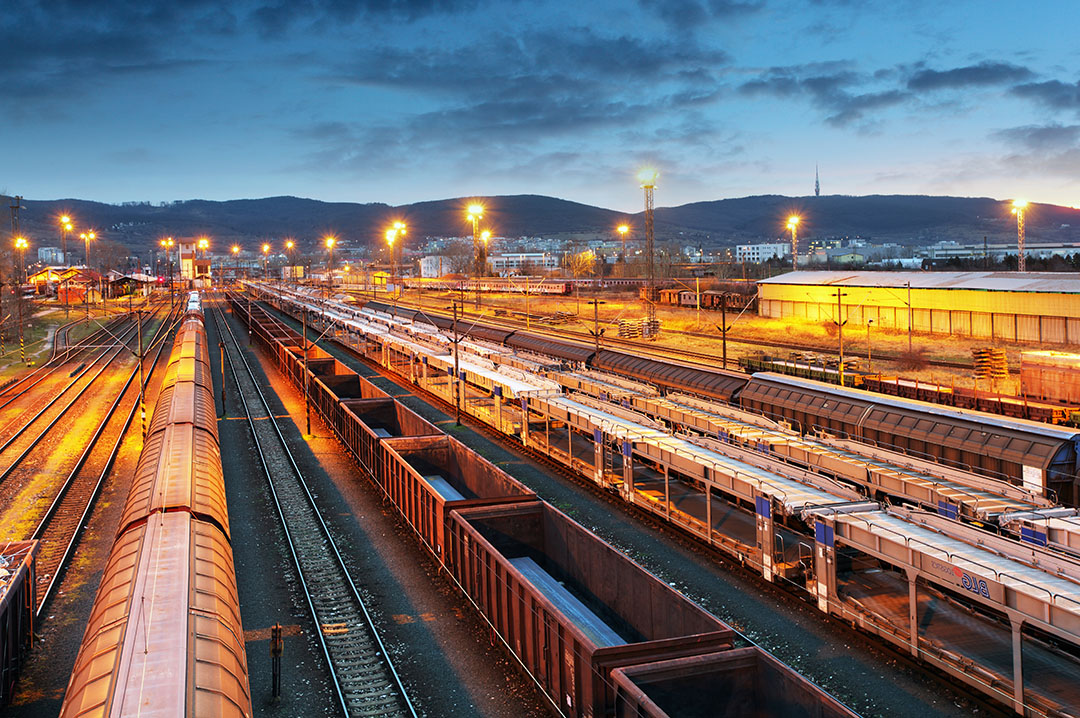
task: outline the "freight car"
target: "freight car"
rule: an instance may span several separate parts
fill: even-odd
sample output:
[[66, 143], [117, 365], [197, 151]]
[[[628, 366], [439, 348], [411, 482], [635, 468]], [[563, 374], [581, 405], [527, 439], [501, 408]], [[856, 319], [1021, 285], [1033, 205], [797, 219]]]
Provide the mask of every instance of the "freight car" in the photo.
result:
[[[494, 425], [489, 414], [473, 409], [491, 398], [463, 375], [449, 382], [417, 372], [425, 357], [421, 348], [410, 366], [382, 364], [450, 404], [464, 394], [466, 412], [523, 445], [696, 537], [800, 595], [810, 595], [820, 610], [850, 622], [1025, 714], [1058, 716], [1080, 703], [1080, 661], [1071, 658], [1080, 644], [1080, 631], [1072, 617], [1080, 601], [1080, 562], [1040, 543], [995, 536], [974, 520], [968, 525], [954, 520], [960, 509], [948, 500], [948, 491], [965, 494], [963, 485], [930, 487], [943, 498], [934, 514], [886, 507], [821, 474], [778, 461], [769, 443], [760, 441], [752, 448], [710, 438], [672, 433], [625, 405], [543, 389], [544, 376], [520, 377], [535, 386], [519, 407], [506, 406], [514, 420]], [[326, 322], [349, 322], [331, 303], [317, 307], [289, 300], [288, 309], [316, 312]], [[836, 424], [851, 412], [851, 402], [827, 394], [806, 403], [812, 408], [837, 408]], [[1017, 439], [992, 421], [967, 432], [984, 431], [989, 447]], [[928, 482], [885, 467], [881, 483], [899, 481], [925, 491]], [[997, 496], [969, 494], [973, 517], [985, 514], [991, 501], [1004, 509]], [[915, 423], [930, 421], [938, 407], [923, 407]], [[387, 333], [369, 339], [376, 345], [397, 340]], [[968, 635], [980, 635], [979, 648], [973, 648]], [[780, 389], [779, 401], [790, 395]]]
[[0, 709], [11, 701], [20, 670], [32, 645], [34, 628], [35, 586], [34, 558], [38, 547], [37, 540], [0, 543]]
[[[733, 634], [729, 628], [588, 531], [540, 500], [528, 489], [460, 443], [446, 435], [394, 436], [408, 423], [400, 419], [412, 413], [395, 401], [394, 413], [384, 408], [368, 427], [359, 416], [351, 420], [364, 432], [381, 429], [386, 436], [375, 434], [385, 458], [370, 471], [371, 460], [360, 460], [368, 475], [465, 592], [504, 643], [563, 714], [581, 717], [611, 715], [615, 699], [614, 671], [621, 667], [708, 654], [731, 649]], [[260, 307], [234, 298], [233, 309], [254, 325], [276, 323]], [[815, 687], [816, 709], [821, 716], [854, 716], [832, 698]], [[330, 425], [358, 460], [369, 451], [355, 440], [358, 427]], [[282, 363], [297, 362], [293, 354], [274, 347], [272, 334], [256, 329], [252, 334]], [[416, 376], [416, 368], [397, 367], [407, 377]], [[778, 671], [791, 673], [790, 669], [775, 662]], [[793, 673], [784, 684], [800, 682]], [[328, 412], [327, 419], [343, 414]], [[286, 377], [294, 373], [282, 366]], [[774, 715], [759, 709], [757, 715]]]
[[195, 292], [189, 296], [144, 446], [65, 696], [60, 716], [246, 716], [252, 715], [246, 659], [233, 560], [210, 373], [208, 346], [199, 297]]
[[1080, 469], [1080, 432], [1046, 424], [952, 408], [773, 373], [756, 373], [738, 395], [741, 406], [773, 418], [787, 420], [805, 432], [820, 431], [881, 446], [1000, 479], [1075, 506], [1080, 499], [1077, 476]]
[[403, 282], [405, 289], [420, 289], [428, 291], [449, 291], [526, 294], [535, 295], [567, 295], [571, 289], [571, 283], [565, 280], [542, 277], [523, 277], [499, 278], [495, 277], [476, 279], [456, 278], [405, 278]]

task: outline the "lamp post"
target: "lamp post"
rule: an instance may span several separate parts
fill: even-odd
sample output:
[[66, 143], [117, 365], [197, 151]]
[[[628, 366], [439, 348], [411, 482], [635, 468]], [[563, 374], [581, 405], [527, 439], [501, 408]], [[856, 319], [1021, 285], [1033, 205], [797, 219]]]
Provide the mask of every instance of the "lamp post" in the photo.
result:
[[798, 225], [801, 220], [799, 216], [793, 215], [788, 218], [787, 227], [791, 233], [792, 261], [793, 271], [797, 270], [797, 256], [798, 252], [797, 235], [797, 229]]
[[173, 266], [171, 250], [175, 243], [172, 237], [167, 237], [159, 241], [160, 246], [164, 249], [167, 258], [169, 282], [170, 308], [174, 305], [173, 281]]
[[73, 229], [73, 224], [70, 215], [63, 215], [59, 218], [61, 239], [62, 245], [62, 253], [65, 265], [69, 264], [66, 248], [66, 242], [67, 236]]
[[[199, 238], [196, 246], [202, 258], [205, 258], [209, 243], [208, 238], [204, 236]], [[193, 259], [193, 280], [197, 277], [198, 273], [196, 268], [197, 266]], [[209, 282], [211, 278], [211, 274], [208, 268], [207, 277]]]
[[231, 251], [234, 258], [234, 282], [239, 284], [239, 276], [238, 259], [238, 255], [240, 251], [240, 247], [238, 245], [234, 245], [231, 247]]
[[264, 282], [268, 277], [268, 256], [271, 246], [267, 243], [262, 244], [262, 250], [264, 257], [264, 272], [263, 276]]
[[645, 226], [645, 233], [646, 245], [645, 249], [646, 275], [646, 314], [649, 326], [650, 338], [654, 338], [656, 313], [655, 304], [657, 299], [655, 286], [654, 229], [654, 195], [659, 175], [657, 170], [650, 168], [644, 168], [638, 174], [638, 179], [644, 192]]
[[1018, 271], [1022, 272], [1026, 272], [1025, 241], [1025, 210], [1028, 204], [1026, 200], [1018, 199], [1013, 202], [1012, 213], [1016, 215], [1017, 221], [1018, 253]]
[[[80, 238], [84, 240], [85, 248], [85, 257], [88, 274], [90, 271], [90, 242], [96, 238], [96, 233], [93, 231], [88, 231], [80, 234]], [[86, 306], [86, 321], [88, 324], [90, 317], [89, 294], [89, 284], [84, 294], [84, 302]]]
[[620, 260], [625, 269], [626, 259], [626, 236], [629, 231], [629, 226], [626, 224], [622, 224], [617, 227], [617, 231], [620, 236], [622, 247], [622, 251]]
[[289, 279], [295, 278], [294, 261], [294, 255], [293, 250], [295, 246], [295, 242], [291, 239], [287, 239], [285, 243], [286, 251], [289, 264]]
[[27, 241], [22, 235], [15, 238], [15, 248], [18, 252], [20, 257], [19, 280], [16, 284], [18, 292], [17, 299], [19, 330], [20, 356], [21, 363], [25, 366], [26, 362], [24, 332], [23, 311], [23, 294], [22, 285], [25, 280], [25, 251], [29, 245]]
[[[481, 204], [471, 204], [467, 210], [467, 217], [471, 222], [473, 238], [474, 260], [473, 272], [476, 283], [476, 308], [479, 309], [480, 305], [480, 286], [479, 279], [482, 272], [480, 239], [479, 220], [483, 218], [484, 208]], [[484, 262], [486, 265], [486, 258]]]
[[871, 337], [870, 330], [874, 320], [871, 318], [867, 320], [867, 371], [872, 372], [872, 360]]
[[333, 250], [337, 240], [335, 236], [329, 235], [324, 238], [324, 243], [328, 251], [328, 262], [327, 273], [328, 277], [327, 292], [327, 299], [329, 299], [333, 289]]

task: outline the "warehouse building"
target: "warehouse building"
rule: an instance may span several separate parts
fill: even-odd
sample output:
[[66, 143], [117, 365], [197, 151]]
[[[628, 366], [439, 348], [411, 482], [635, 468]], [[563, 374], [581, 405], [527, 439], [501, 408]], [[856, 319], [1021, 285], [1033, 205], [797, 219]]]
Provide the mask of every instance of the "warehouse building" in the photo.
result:
[[849, 329], [872, 322], [874, 327], [906, 331], [909, 325], [917, 332], [1057, 345], [1080, 345], [1080, 276], [1070, 273], [996, 272], [881, 272], [797, 271], [758, 282], [759, 314], [776, 318], [796, 317], [816, 321], [835, 321], [838, 313]]

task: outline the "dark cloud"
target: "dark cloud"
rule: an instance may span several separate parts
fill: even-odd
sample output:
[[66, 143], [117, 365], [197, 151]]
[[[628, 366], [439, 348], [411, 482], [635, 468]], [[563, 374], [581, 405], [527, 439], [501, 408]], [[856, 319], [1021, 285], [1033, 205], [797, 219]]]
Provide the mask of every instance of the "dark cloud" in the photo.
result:
[[1007, 129], [996, 132], [995, 136], [1008, 142], [1019, 145], [1029, 150], [1041, 152], [1051, 152], [1074, 148], [1080, 141], [1080, 125], [1068, 125], [1053, 124], [1049, 125], [1030, 125]]
[[331, 23], [335, 25], [350, 25], [362, 20], [372, 19], [413, 21], [431, 15], [456, 13], [475, 9], [480, 3], [476, 0], [273, 0], [256, 3], [248, 15], [260, 30], [267, 35], [281, 35], [297, 23]]
[[915, 72], [907, 82], [908, 89], [916, 91], [934, 90], [1013, 83], [1032, 78], [1033, 74], [1028, 68], [1007, 63], [991, 62], [984, 62], [977, 64], [945, 70], [922, 69]]
[[765, 5], [764, 0], [639, 0], [639, 5], [647, 11], [653, 13], [672, 26], [684, 29], [696, 27], [712, 19], [724, 19], [754, 13], [763, 9]]
[[1021, 84], [1013, 88], [1011, 92], [1020, 97], [1034, 100], [1055, 109], [1072, 110], [1080, 110], [1080, 81], [1074, 84], [1054, 80], [1041, 82]]
[[899, 104], [910, 98], [910, 93], [896, 89], [863, 92], [856, 89], [865, 83], [865, 78], [850, 70], [841, 70], [823, 73], [815, 73], [820, 67], [797, 66], [785, 68], [773, 68], [759, 78], [743, 83], [739, 88], [740, 93], [748, 96], [769, 95], [785, 98], [806, 97], [827, 114], [826, 121], [833, 126], [845, 126], [863, 118], [866, 112]]

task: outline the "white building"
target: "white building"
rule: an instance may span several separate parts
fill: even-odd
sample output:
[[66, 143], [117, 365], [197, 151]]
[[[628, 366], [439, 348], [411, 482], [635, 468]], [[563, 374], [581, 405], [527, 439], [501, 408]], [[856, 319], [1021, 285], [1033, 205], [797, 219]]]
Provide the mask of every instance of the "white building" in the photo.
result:
[[440, 255], [430, 255], [422, 258], [420, 262], [421, 277], [426, 278], [437, 278], [450, 272], [451, 258]]
[[789, 243], [770, 243], [768, 244], [738, 245], [736, 249], [736, 261], [741, 262], [758, 263], [767, 261], [774, 258], [781, 258], [790, 256], [791, 252], [791, 247]]
[[57, 247], [39, 247], [37, 251], [38, 261], [48, 265], [61, 265], [65, 264], [63, 251]]
[[520, 253], [507, 253], [489, 256], [489, 260], [493, 273], [504, 275], [521, 273], [522, 269], [526, 269], [530, 271], [544, 271], [559, 268], [559, 259], [558, 255], [541, 252], [522, 252]]

